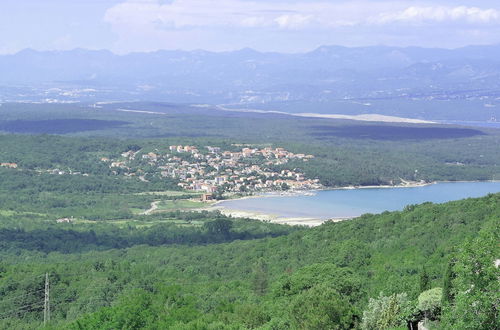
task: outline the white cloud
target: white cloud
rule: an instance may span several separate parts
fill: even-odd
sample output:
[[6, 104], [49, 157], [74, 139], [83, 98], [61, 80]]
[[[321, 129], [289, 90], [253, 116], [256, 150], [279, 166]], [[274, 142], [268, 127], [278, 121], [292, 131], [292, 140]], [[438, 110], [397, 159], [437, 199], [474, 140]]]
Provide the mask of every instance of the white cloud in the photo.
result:
[[273, 27], [277, 29], [300, 29], [351, 25], [360, 23], [374, 8], [380, 9], [391, 7], [384, 4], [373, 4], [369, 6], [360, 6], [360, 1], [336, 3], [318, 1], [314, 2], [300, 2], [282, 3], [235, 0], [174, 0], [170, 3], [162, 4], [156, 0], [130, 0], [110, 8], [105, 15], [105, 21], [115, 26], [133, 25], [143, 27], [151, 26], [162, 27], [166, 29], [182, 29], [198, 27], [242, 27], [246, 28]]
[[[104, 18], [117, 36], [113, 49], [118, 52], [126, 52], [132, 49], [145, 51], [166, 48], [225, 50], [246, 47], [275, 50], [294, 49], [337, 43], [350, 45], [381, 44], [403, 44], [438, 45], [445, 44], [453, 46], [470, 43], [470, 30], [482, 31], [485, 40], [500, 40], [491, 34], [500, 27], [500, 10], [491, 8], [471, 6], [454, 6], [449, 4], [451, 0], [437, 0], [430, 6], [428, 0], [288, 0], [171, 0], [167, 2], [159, 0], [126, 0], [106, 10]], [[454, 34], [454, 42], [449, 35]]]
[[282, 15], [274, 19], [274, 20], [279, 26], [281, 28], [297, 29], [305, 27], [312, 23], [315, 19], [316, 18], [312, 15], [292, 14], [285, 14], [287, 15]]
[[387, 1], [383, 2], [352, 1], [332, 2], [317, 1], [309, 2], [304, 1], [286, 3], [280, 2], [268, 2], [233, 0], [175, 0], [163, 4], [157, 0], [128, 0], [111, 8], [106, 12], [105, 21], [116, 27], [128, 27], [141, 28], [148, 27], [152, 29], [183, 29], [201, 27], [213, 28], [218, 27], [265, 28], [289, 29], [330, 28], [361, 25], [382, 25], [396, 23], [410, 23], [460, 21], [467, 23], [481, 23], [485, 24], [500, 21], [500, 11], [493, 9], [482, 9], [477, 7], [419, 6], [407, 7], [404, 1], [396, 2]]
[[271, 25], [269, 21], [262, 17], [255, 16], [251, 16], [245, 18], [240, 21], [240, 25], [243, 27], [253, 28], [262, 27], [266, 27]]
[[412, 6], [402, 11], [396, 12], [383, 13], [370, 19], [369, 22], [380, 24], [388, 24], [397, 22], [406, 23], [442, 22], [451, 21], [461, 21], [469, 23], [480, 23], [485, 24], [494, 22], [499, 23], [500, 21], [500, 11], [493, 9], [483, 9], [476, 7], [468, 7], [464, 6], [452, 7], [441, 6], [421, 7]]

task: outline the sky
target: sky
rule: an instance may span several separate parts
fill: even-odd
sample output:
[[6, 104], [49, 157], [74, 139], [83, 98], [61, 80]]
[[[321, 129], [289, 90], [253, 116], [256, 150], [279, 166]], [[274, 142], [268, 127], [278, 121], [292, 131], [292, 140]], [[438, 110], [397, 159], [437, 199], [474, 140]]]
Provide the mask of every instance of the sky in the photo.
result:
[[465, 1], [437, 0], [431, 1], [409, 0], [166, 0], [0, 0], [0, 54], [11, 54], [26, 48], [41, 50], [65, 50], [77, 48], [96, 49], [106, 49], [120, 54], [168, 49], [227, 51], [249, 47], [260, 51], [303, 52], [312, 50], [322, 45], [339, 45], [352, 47], [377, 45], [455, 48], [474, 44], [500, 44], [500, 1], [484, 0]]

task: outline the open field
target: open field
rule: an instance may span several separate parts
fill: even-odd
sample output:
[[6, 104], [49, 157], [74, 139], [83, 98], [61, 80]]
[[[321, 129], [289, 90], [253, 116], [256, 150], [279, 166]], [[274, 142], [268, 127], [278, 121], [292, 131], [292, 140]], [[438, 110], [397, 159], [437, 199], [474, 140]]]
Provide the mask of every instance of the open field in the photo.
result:
[[154, 192], [156, 191], [153, 191], [149, 192], [145, 192], [137, 193], [137, 195], [149, 195], [160, 196], [175, 197], [189, 195], [195, 196], [199, 196], [202, 195], [198, 192], [188, 191], [160, 191]]
[[161, 201], [158, 205], [158, 207], [155, 212], [169, 211], [176, 210], [187, 210], [191, 209], [202, 208], [206, 206], [206, 204], [199, 201], [187, 200], [172, 200], [168, 201]]

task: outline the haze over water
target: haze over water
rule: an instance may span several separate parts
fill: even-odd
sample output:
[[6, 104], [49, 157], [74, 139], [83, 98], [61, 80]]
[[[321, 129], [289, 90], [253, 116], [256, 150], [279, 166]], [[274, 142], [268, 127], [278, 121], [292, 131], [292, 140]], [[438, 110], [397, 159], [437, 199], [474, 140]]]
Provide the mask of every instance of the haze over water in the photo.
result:
[[427, 202], [440, 203], [472, 197], [480, 197], [492, 193], [500, 192], [500, 182], [458, 182], [454, 183], [439, 183], [421, 187], [399, 188], [375, 188], [343, 190], [344, 189], [319, 191], [312, 196], [300, 195], [289, 196], [263, 197], [224, 201], [218, 205], [228, 209], [270, 214], [280, 217], [303, 217], [321, 219], [355, 217], [367, 213], [380, 213], [386, 211], [392, 211], [401, 210], [407, 205]]

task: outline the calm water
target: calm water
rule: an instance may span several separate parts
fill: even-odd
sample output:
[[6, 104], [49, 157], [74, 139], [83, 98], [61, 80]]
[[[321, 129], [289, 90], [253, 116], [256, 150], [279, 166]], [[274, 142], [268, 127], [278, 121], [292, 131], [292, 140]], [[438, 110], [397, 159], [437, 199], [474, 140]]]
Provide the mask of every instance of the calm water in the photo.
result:
[[275, 215], [281, 217], [304, 217], [322, 219], [358, 216], [365, 213], [379, 213], [386, 211], [402, 210], [406, 205], [427, 202], [439, 203], [471, 197], [480, 197], [492, 193], [500, 192], [500, 182], [459, 182], [455, 183], [440, 183], [422, 187], [408, 188], [384, 188], [318, 191], [314, 196], [305, 196], [267, 197], [225, 201], [219, 204], [228, 209], [247, 211]]
[[500, 129], [500, 122], [495, 122], [475, 121], [437, 121], [438, 123], [454, 125], [459, 125], [472, 127], [476, 127], [495, 128]]

